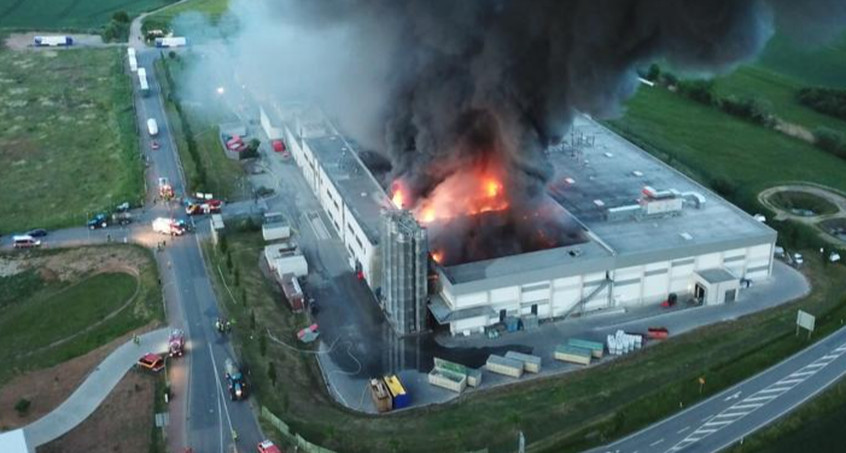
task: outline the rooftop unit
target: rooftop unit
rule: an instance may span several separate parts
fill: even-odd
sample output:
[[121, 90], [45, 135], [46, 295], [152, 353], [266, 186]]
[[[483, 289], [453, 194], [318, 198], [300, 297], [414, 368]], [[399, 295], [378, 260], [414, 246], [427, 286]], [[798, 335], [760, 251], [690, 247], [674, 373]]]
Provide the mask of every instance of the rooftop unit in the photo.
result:
[[428, 271], [428, 242], [426, 230], [420, 226], [408, 210], [392, 210], [385, 213], [382, 244], [383, 273], [382, 284], [382, 297], [383, 307], [389, 322], [400, 336], [424, 331], [425, 327], [428, 287], [427, 275]]

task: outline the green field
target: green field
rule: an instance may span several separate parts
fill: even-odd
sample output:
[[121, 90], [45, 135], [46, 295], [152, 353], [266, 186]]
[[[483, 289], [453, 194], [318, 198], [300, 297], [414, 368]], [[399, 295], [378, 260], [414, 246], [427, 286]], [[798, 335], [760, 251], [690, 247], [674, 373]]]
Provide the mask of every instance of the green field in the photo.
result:
[[733, 95], [743, 98], [751, 98], [760, 100], [771, 109], [772, 113], [785, 121], [803, 126], [812, 133], [816, 128], [821, 126], [846, 131], [846, 121], [841, 120], [815, 111], [799, 103], [796, 98], [796, 93], [802, 88], [810, 84], [783, 74], [778, 73], [767, 67], [759, 65], [743, 66], [730, 76], [718, 78], [715, 85], [716, 92], [722, 96]]
[[[134, 329], [163, 318], [163, 310], [156, 266], [149, 251], [137, 246], [115, 245], [61, 250], [42, 250], [25, 255], [14, 253], [0, 255], [4, 259], [43, 260], [64, 264], [53, 264], [48, 268], [38, 265], [15, 275], [0, 277], [0, 343], [0, 359], [5, 365], [0, 371], [0, 382], [25, 371], [49, 367], [86, 353]], [[57, 280], [52, 272], [68, 265], [67, 261], [90, 261], [95, 262], [119, 255], [136, 263], [138, 276], [119, 271], [110, 271], [96, 274], [84, 273], [67, 280]]]
[[143, 196], [142, 164], [139, 155], [130, 79], [123, 71], [122, 51], [118, 49], [80, 49], [72, 51], [16, 52], [0, 51], [0, 150], [0, 177], [4, 190], [0, 191], [0, 234], [34, 227], [53, 228], [84, 225], [87, 216], [98, 211], [110, 209], [123, 201], [140, 202]]
[[[823, 267], [809, 259], [808, 272], [816, 290], [803, 301], [735, 321], [707, 327], [616, 361], [581, 372], [527, 382], [509, 388], [467, 393], [459, 402], [382, 417], [365, 416], [340, 408], [327, 393], [314, 358], [268, 340], [265, 357], [261, 353], [262, 332], [269, 328], [273, 335], [294, 344], [294, 332], [306, 324], [303, 315], [293, 315], [280, 300], [280, 296], [259, 270], [257, 258], [263, 242], [258, 232], [236, 232], [228, 233], [228, 249], [232, 256], [233, 270], [228, 270], [225, 254], [207, 244], [205, 248], [221, 303], [240, 328], [235, 331], [241, 359], [250, 364], [258, 402], [278, 415], [296, 431], [310, 441], [343, 452], [394, 451], [398, 452], [467, 451], [488, 447], [492, 453], [514, 451], [518, 429], [526, 434], [532, 452], [577, 452], [629, 433], [678, 410], [679, 400], [687, 406], [750, 375], [807, 345], [792, 333], [797, 306], [816, 314], [822, 325], [818, 338], [840, 326], [840, 318], [846, 315], [846, 268], [840, 266]], [[280, 377], [273, 389], [266, 372], [271, 361]], [[704, 395], [699, 395], [698, 376], [708, 377]], [[220, 271], [229, 288], [221, 286]], [[252, 312], [257, 328], [250, 329]]]
[[756, 196], [759, 191], [782, 182], [793, 181], [809, 181], [846, 190], [846, 162], [799, 140], [742, 120], [660, 88], [646, 88], [640, 90], [626, 105], [626, 116], [606, 123], [638, 145], [708, 185], [717, 180], [728, 181], [737, 193], [731, 199], [749, 210], [757, 207]]
[[[214, 24], [219, 24], [220, 19], [228, 9], [229, 5], [229, 0], [189, 0], [189, 1], [150, 15], [144, 18], [141, 29], [145, 32], [154, 29], [171, 30], [177, 35], [186, 31], [179, 29], [179, 25], [190, 27], [198, 24], [197, 20], [203, 20], [207, 19]], [[174, 22], [174, 18], [185, 13], [198, 13], [202, 15], [193, 18], [183, 16], [184, 22]]]
[[95, 31], [108, 23], [115, 12], [124, 11], [128, 13], [130, 17], [134, 17], [144, 12], [154, 10], [177, 0], [11, 0], [0, 0], [0, 28], [51, 30]]
[[[198, 160], [194, 158], [189, 151], [185, 127], [176, 110], [174, 102], [166, 102], [166, 109], [174, 137], [191, 191], [203, 191], [212, 192], [217, 197], [229, 200], [240, 199], [249, 196], [244, 178], [244, 173], [239, 162], [226, 157], [218, 137], [218, 124], [238, 120], [234, 115], [225, 113], [228, 109], [223, 105], [201, 105], [188, 101], [180, 101], [191, 133], [196, 143]], [[168, 99], [180, 97], [179, 86], [175, 90], [171, 87], [163, 70], [162, 62], [157, 60], [155, 69], [157, 79], [161, 84], [164, 96]], [[190, 63], [190, 57], [180, 57], [176, 59], [167, 58], [166, 63], [173, 73], [174, 83], [178, 84], [186, 65]], [[198, 166], [202, 166], [206, 176], [206, 182], [203, 188], [198, 178]], [[209, 97], [206, 102], [214, 102], [213, 98]], [[209, 87], [210, 93], [215, 88]]]
[[772, 39], [758, 61], [758, 65], [803, 82], [810, 85], [819, 85], [846, 88], [846, 33], [838, 39], [824, 46], [816, 48], [803, 48], [778, 35]]
[[827, 200], [818, 196], [804, 192], [792, 191], [784, 191], [773, 194], [769, 199], [775, 206], [785, 210], [807, 210], [811, 211], [816, 215], [826, 215], [838, 212], [838, 207]]

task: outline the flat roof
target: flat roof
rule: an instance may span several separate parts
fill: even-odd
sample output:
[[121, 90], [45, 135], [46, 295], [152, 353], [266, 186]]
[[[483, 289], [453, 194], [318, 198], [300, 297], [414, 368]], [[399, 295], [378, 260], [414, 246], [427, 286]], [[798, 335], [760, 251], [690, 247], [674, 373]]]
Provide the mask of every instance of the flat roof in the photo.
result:
[[738, 280], [738, 278], [725, 269], [721, 268], [715, 268], [711, 269], [708, 269], [695, 272], [700, 275], [706, 282], [713, 284], [717, 284], [719, 283]]
[[[608, 245], [620, 256], [725, 242], [745, 238], [774, 238], [776, 232], [712, 192], [586, 116], [577, 116], [565, 145], [549, 151], [549, 157], [555, 168], [555, 176], [551, 185], [556, 188], [556, 199]], [[595, 200], [600, 200], [607, 209], [636, 204], [645, 185], [660, 191], [675, 190], [681, 193], [694, 192], [704, 197], [705, 203], [699, 208], [687, 205], [677, 215], [649, 218], [637, 218], [633, 216], [619, 220], [607, 220], [602, 209], [597, 207]], [[575, 182], [567, 184], [565, 178], [570, 178]]]
[[390, 200], [382, 188], [355, 154], [358, 150], [351, 144], [338, 135], [329, 135], [321, 138], [309, 138], [304, 140], [312, 151], [334, 186], [372, 244], [378, 244], [380, 239], [381, 219], [381, 210], [390, 206]]
[[[556, 173], [548, 186], [549, 194], [588, 230], [591, 240], [587, 243], [451, 266], [440, 270], [446, 286], [457, 285], [461, 288], [452, 288], [453, 294], [462, 294], [494, 288], [528, 283], [616, 268], [674, 259], [776, 241], [776, 232], [717, 195], [586, 116], [576, 116], [571, 132], [562, 145], [548, 150], [547, 155]], [[638, 202], [646, 185], [660, 192], [673, 190], [678, 194], [691, 194], [680, 211], [656, 216], [633, 215], [641, 211]], [[625, 206], [636, 206], [629, 214], [609, 219], [608, 210]], [[581, 249], [577, 257], [567, 253], [572, 249]]]

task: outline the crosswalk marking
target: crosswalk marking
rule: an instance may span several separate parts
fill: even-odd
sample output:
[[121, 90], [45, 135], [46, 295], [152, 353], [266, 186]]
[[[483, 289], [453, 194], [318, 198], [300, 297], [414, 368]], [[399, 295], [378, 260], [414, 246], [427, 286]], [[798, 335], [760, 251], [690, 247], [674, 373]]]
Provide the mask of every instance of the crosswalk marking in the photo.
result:
[[770, 400], [776, 397], [776, 395], [768, 395], [770, 396], [765, 396], [750, 398], [745, 399], [744, 402], [764, 401], [769, 400]]
[[774, 388], [768, 388], [758, 392], [759, 394], [770, 393], [778, 392], [782, 392], [786, 391], [790, 389], [790, 387], [778, 387]]
[[809, 369], [812, 368], [823, 367], [827, 364], [825, 363], [821, 363], [817, 362], [806, 366], [805, 368]]
[[749, 404], [737, 405], [733, 406], [729, 409], [737, 410], [742, 409], [746, 409], [750, 408], [755, 409], [763, 405], [763, 403], [751, 403], [753, 404]]
[[798, 379], [788, 379], [777, 382], [777, 384], [782, 385], [786, 385], [795, 384], [804, 381], [804, 379], [800, 378], [796, 378]]
[[815, 373], [817, 371], [803, 371], [801, 372], [797, 372], [790, 375], [788, 376], [791, 377], [795, 377], [793, 378], [811, 375]]
[[838, 357], [840, 355], [834, 354], [828, 354], [830, 355], [823, 356], [820, 360], [830, 361]]

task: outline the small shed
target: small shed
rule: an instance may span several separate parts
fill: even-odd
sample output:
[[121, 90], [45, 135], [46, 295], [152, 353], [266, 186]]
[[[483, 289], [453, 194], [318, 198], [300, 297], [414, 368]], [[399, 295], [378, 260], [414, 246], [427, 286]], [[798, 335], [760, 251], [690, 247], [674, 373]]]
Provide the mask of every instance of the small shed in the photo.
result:
[[715, 268], [711, 269], [701, 270], [695, 272], [695, 278], [694, 297], [702, 301], [703, 305], [717, 305], [729, 302], [733, 302], [737, 299], [740, 287], [740, 279], [724, 268]]

